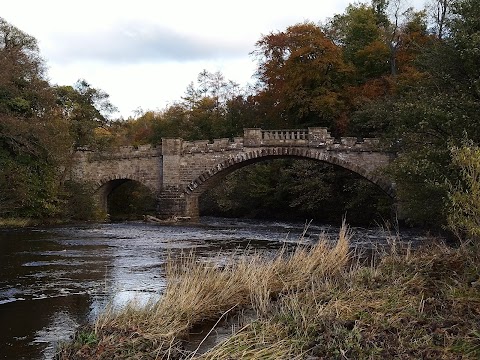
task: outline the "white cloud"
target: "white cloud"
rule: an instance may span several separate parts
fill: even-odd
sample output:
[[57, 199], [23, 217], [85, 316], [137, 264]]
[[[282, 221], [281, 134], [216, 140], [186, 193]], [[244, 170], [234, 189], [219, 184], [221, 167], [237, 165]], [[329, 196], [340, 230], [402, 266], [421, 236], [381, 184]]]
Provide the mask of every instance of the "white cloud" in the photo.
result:
[[342, 12], [351, 1], [347, 0], [325, 1], [300, 0], [292, 1], [266, 0], [246, 0], [233, 2], [224, 0], [181, 0], [167, 1], [137, 0], [133, 1], [117, 0], [81, 0], [71, 1], [49, 0], [16, 0], [3, 3], [1, 16], [14, 25], [37, 38], [42, 55], [47, 61], [51, 82], [62, 85], [70, 85], [80, 78], [84, 78], [93, 86], [101, 89], [110, 94], [112, 103], [117, 106], [124, 117], [131, 115], [131, 111], [139, 107], [146, 109], [163, 108], [166, 104], [180, 99], [189, 83], [196, 80], [198, 73], [205, 69], [211, 72], [221, 71], [227, 79], [237, 81], [242, 87], [251, 80], [255, 67], [254, 60], [249, 54], [261, 36], [307, 20], [317, 22]]
[[[83, 61], [97, 61], [115, 64], [120, 63], [126, 64], [161, 61], [177, 61], [181, 62], [219, 58], [232, 58], [242, 56], [249, 52], [248, 44], [239, 40], [232, 42], [221, 39], [215, 41], [205, 36], [193, 34], [183, 34], [172, 29], [155, 24], [129, 23], [117, 23], [109, 29], [92, 31], [68, 33], [55, 33], [51, 39], [51, 46], [44, 48], [49, 58], [55, 59], [56, 63], [61, 64]], [[54, 44], [64, 44], [61, 48]]]

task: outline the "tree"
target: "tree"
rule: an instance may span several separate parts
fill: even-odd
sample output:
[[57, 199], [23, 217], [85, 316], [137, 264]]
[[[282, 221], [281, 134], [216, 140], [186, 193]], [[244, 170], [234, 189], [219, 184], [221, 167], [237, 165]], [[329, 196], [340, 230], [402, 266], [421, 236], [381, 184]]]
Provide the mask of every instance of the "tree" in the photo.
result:
[[448, 211], [446, 206], [448, 195], [447, 182], [456, 182], [458, 174], [452, 162], [450, 146], [460, 146], [465, 136], [476, 144], [480, 142], [480, 95], [478, 84], [480, 73], [478, 66], [480, 59], [478, 54], [480, 21], [480, 5], [479, 1], [459, 0], [452, 4], [453, 20], [448, 23], [447, 35], [442, 39], [437, 39], [428, 46], [424, 46], [416, 59], [417, 65], [424, 75], [412, 86], [405, 87], [381, 101], [368, 104], [355, 114], [353, 123], [367, 131], [371, 135], [382, 135], [393, 149], [399, 151], [399, 157], [392, 163], [391, 171], [396, 181], [399, 196], [403, 202], [403, 212], [415, 223], [437, 225], [446, 224]]
[[58, 210], [58, 195], [60, 191], [65, 169], [69, 159], [71, 139], [68, 135], [67, 124], [59, 114], [52, 89], [45, 78], [45, 67], [39, 53], [36, 39], [0, 18], [0, 216], [49, 216]]
[[461, 91], [467, 91], [478, 100], [480, 97], [480, 69], [479, 65], [480, 61], [480, 2], [473, 0], [457, 0], [452, 5], [453, 18], [449, 23], [449, 27], [451, 35], [447, 41], [454, 49], [461, 63], [461, 70], [464, 78], [465, 86]]
[[192, 82], [187, 89], [182, 103], [186, 109], [188, 118], [193, 131], [189, 138], [202, 139], [210, 139], [224, 137], [230, 138], [240, 135], [243, 127], [238, 125], [241, 116], [244, 112], [243, 110], [246, 103], [244, 90], [236, 83], [230, 80], [226, 80], [224, 76], [218, 71], [214, 73], [203, 70], [198, 76], [196, 84]]
[[68, 120], [70, 124], [70, 131], [75, 143], [75, 147], [91, 145], [95, 145], [95, 129], [106, 126], [109, 120], [108, 116], [118, 110], [109, 102], [109, 95], [103, 91], [92, 87], [89, 83], [82, 79], [77, 81], [73, 86], [56, 86], [57, 103], [62, 110], [62, 116]]
[[433, 30], [438, 39], [442, 40], [445, 34], [445, 29], [447, 28], [447, 24], [451, 17], [451, 7], [454, 0], [431, 0], [427, 7], [428, 9], [429, 15], [434, 24], [432, 31]]
[[374, 12], [376, 19], [377, 26], [382, 27], [386, 27], [388, 26], [390, 22], [387, 11], [388, 7], [390, 3], [390, 0], [372, 0], [371, 2], [371, 6]]
[[[376, 0], [370, 5], [360, 3], [348, 6], [343, 14], [336, 15], [322, 27], [330, 39], [341, 48], [345, 61], [350, 65], [352, 70], [344, 96], [349, 109], [347, 113], [349, 124], [351, 118], [350, 114], [367, 103], [393, 95], [399, 88], [415, 85], [422, 76], [415, 63], [421, 49], [425, 47], [428, 39], [425, 19], [422, 12], [416, 12], [410, 9], [400, 15], [399, 7], [401, 3], [380, 0]], [[360, 135], [357, 129], [349, 128], [351, 134]], [[392, 4], [396, 6], [393, 17], [391, 9]]]
[[465, 236], [470, 239], [474, 239], [478, 241], [480, 238], [480, 147], [468, 143], [458, 147], [452, 147], [452, 156], [453, 164], [459, 168], [461, 176], [461, 180], [455, 185], [451, 185], [449, 196], [448, 226], [461, 240]]
[[311, 126], [326, 126], [338, 133], [335, 122], [345, 110], [345, 101], [342, 97], [343, 87], [351, 69], [344, 62], [341, 49], [325, 35], [321, 28], [311, 23], [303, 23], [288, 27], [285, 31], [270, 34], [262, 37], [256, 44], [256, 49], [253, 53], [258, 61], [257, 80], [255, 100], [258, 117], [264, 119], [262, 126], [268, 128], [295, 128]]
[[355, 73], [355, 82], [359, 84], [388, 74], [389, 49], [385, 41], [383, 29], [390, 23], [385, 12], [385, 2], [381, 1], [373, 8], [365, 4], [361, 4], [349, 5], [343, 14], [335, 15], [328, 23], [325, 27], [327, 34], [335, 43], [341, 47], [346, 61], [353, 64]]
[[45, 78], [45, 67], [43, 61], [40, 56], [36, 39], [20, 30], [7, 22], [2, 18], [0, 18], [0, 61], [2, 65], [0, 72], [0, 112], [4, 115], [30, 117], [41, 115], [47, 105], [51, 100], [51, 93], [48, 83]]

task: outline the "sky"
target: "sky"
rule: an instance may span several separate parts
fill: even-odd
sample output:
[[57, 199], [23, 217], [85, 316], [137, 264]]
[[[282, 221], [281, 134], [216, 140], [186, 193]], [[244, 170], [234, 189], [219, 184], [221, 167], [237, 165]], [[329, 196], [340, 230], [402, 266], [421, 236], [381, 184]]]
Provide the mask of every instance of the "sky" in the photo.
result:
[[[200, 71], [221, 72], [227, 80], [231, 80], [243, 87], [253, 82], [252, 76], [257, 65], [251, 53], [255, 48], [255, 44], [263, 35], [284, 30], [289, 26], [306, 21], [317, 23], [344, 11], [351, 1], [345, 0], [244, 0], [240, 1], [216, 0], [129, 0], [62, 0], [16, 0], [3, 2], [0, 8], [0, 17], [37, 39], [41, 55], [45, 59], [51, 84], [72, 85], [79, 79], [84, 79], [94, 87], [102, 90], [110, 95], [110, 100], [120, 111], [113, 116], [127, 118], [138, 111], [160, 110], [181, 99], [189, 83], [195, 82]], [[422, 4], [420, 0], [410, 0]]]

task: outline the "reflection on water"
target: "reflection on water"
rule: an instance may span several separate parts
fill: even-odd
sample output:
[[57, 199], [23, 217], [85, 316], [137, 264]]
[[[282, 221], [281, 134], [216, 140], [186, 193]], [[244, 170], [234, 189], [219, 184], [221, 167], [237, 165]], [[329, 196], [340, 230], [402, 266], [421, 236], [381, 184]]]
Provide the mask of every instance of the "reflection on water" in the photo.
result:
[[[163, 226], [139, 223], [103, 224], [44, 229], [0, 230], [0, 325], [0, 359], [52, 359], [57, 342], [69, 338], [80, 324], [94, 319], [109, 302], [118, 307], [133, 299], [141, 303], [153, 297], [159, 297], [165, 285], [163, 267], [168, 256], [177, 256], [183, 251], [194, 249], [198, 256], [226, 255], [247, 248], [253, 251], [274, 249], [283, 246], [285, 242], [295, 244], [304, 230], [304, 225], [281, 222], [261, 222], [233, 219], [205, 218], [199, 226]], [[355, 229], [355, 244], [365, 247], [385, 241], [385, 234], [379, 234], [378, 229]], [[311, 225], [305, 235], [306, 241], [316, 241], [322, 232], [335, 238], [338, 228]], [[410, 240], [419, 241], [410, 235]]]

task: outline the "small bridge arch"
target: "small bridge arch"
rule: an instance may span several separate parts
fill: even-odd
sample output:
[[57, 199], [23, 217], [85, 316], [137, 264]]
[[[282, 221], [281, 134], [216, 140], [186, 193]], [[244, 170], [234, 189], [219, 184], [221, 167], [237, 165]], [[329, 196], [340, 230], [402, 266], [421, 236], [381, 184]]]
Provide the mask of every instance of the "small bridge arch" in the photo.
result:
[[134, 182], [146, 187], [152, 192], [152, 194], [156, 195], [156, 188], [153, 188], [147, 184], [143, 183], [141, 178], [134, 174], [111, 174], [104, 177], [100, 180], [95, 183], [94, 193], [96, 197], [99, 208], [108, 214], [108, 198], [112, 192], [120, 186], [128, 182]]

